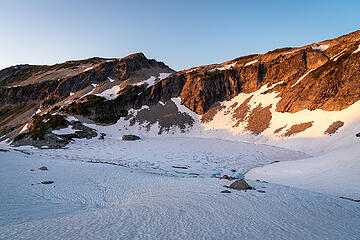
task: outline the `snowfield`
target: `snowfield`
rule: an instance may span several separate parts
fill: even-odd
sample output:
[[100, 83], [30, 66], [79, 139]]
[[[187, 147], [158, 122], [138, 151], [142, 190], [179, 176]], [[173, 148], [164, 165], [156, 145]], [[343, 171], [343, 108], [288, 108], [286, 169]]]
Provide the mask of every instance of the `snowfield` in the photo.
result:
[[359, 179], [360, 171], [360, 162], [359, 158], [360, 154], [360, 149], [357, 143], [351, 146], [331, 152], [330, 153], [307, 159], [295, 161], [282, 162], [253, 169], [247, 173], [246, 178], [255, 179], [259, 178], [273, 183], [277, 183], [307, 189], [337, 196], [343, 196], [356, 199], [360, 199], [360, 183]]
[[[220, 110], [210, 123], [201, 123], [201, 117], [184, 106], [179, 98], [172, 99], [179, 112], [188, 114], [194, 121], [192, 126], [187, 126], [184, 132], [177, 126], [171, 127], [165, 135], [158, 135], [160, 127], [158, 121], [148, 127], [147, 122], [131, 124], [123, 117], [115, 124], [107, 126], [84, 123], [106, 137], [102, 139], [78, 139], [62, 149], [40, 149], [29, 147], [12, 148], [0, 142], [0, 239], [220, 239], [360, 239], [360, 203], [339, 197], [360, 199], [360, 159], [359, 138], [354, 135], [360, 131], [360, 117], [356, 114], [360, 108], [360, 101], [342, 111], [327, 112], [320, 110], [310, 111], [304, 110], [294, 114], [276, 112], [274, 108], [270, 109], [273, 116], [269, 128], [258, 136], [244, 131], [244, 123], [233, 129], [234, 119], [224, 112], [235, 102], [241, 103], [249, 98], [249, 94], [240, 94], [230, 101], [224, 103], [227, 109]], [[273, 134], [274, 130], [282, 126], [285, 120], [290, 125], [313, 120], [315, 125], [289, 139]], [[218, 179], [224, 175], [246, 179], [257, 190], [241, 191], [230, 189], [231, 193], [221, 193], [231, 181]], [[264, 106], [277, 101], [277, 93], [261, 94], [274, 86], [264, 87], [253, 94], [249, 104], [251, 110], [260, 103]], [[323, 135], [326, 128], [337, 119], [343, 121], [345, 125], [332, 135]], [[123, 134], [137, 134], [142, 139], [137, 141], [121, 141]], [[59, 135], [71, 133], [75, 130], [70, 127], [53, 131]], [[134, 116], [150, 106], [144, 106], [138, 110], [130, 109], [129, 113]], [[68, 121], [79, 120], [74, 116], [67, 116]], [[48, 170], [38, 170], [42, 166], [46, 166]], [[302, 77], [296, 83], [301, 84]]]
[[[105, 137], [105, 140], [91, 139], [93, 140], [78, 140], [74, 143], [69, 144], [66, 149], [50, 149], [46, 151], [31, 148], [32, 152], [43, 155], [50, 159], [56, 158], [60, 158], [64, 160], [71, 160], [111, 164], [137, 169], [141, 169], [146, 172], [169, 176], [210, 177], [220, 176], [225, 174], [230, 176], [241, 177], [249, 169], [276, 161], [284, 161], [290, 159], [294, 160], [307, 158], [309, 155], [299, 152], [260, 144], [253, 144], [215, 139], [195, 138], [165, 137], [147, 137], [137, 141], [123, 141], [119, 139]], [[26, 146], [21, 149], [28, 149]]]
[[[0, 181], [0, 239], [215, 239], [223, 238], [228, 239], [359, 239], [360, 207], [358, 203], [314, 192], [268, 183], [249, 181], [251, 185], [266, 192], [231, 190], [230, 194], [219, 193], [229, 181], [215, 178], [168, 177], [114, 165], [83, 162], [77, 160], [64, 159], [62, 154], [49, 150], [36, 150], [29, 148], [21, 152], [10, 148], [8, 152], [0, 152]], [[53, 184], [39, 184], [39, 182], [53, 180]], [[42, 166], [46, 166], [48, 171], [37, 170]]]

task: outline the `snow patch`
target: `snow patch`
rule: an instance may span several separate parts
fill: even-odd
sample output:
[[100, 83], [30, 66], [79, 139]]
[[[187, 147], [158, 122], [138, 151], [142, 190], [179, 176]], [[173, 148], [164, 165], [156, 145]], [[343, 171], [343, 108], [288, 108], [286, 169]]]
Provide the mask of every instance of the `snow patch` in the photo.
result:
[[356, 50], [352, 53], [354, 54], [358, 52], [360, 52], [360, 44], [357, 49], [358, 50]]
[[330, 57], [330, 60], [337, 61], [339, 57], [340, 57], [344, 54], [343, 53], [348, 49], [346, 48], [340, 52], [332, 57], [331, 59]]
[[223, 67], [217, 68], [215, 69], [222, 71], [223, 70], [227, 70], [235, 66], [236, 64], [236, 62], [231, 64], [225, 65]]
[[151, 77], [144, 81], [140, 82], [135, 85], [139, 85], [138, 86], [140, 85], [147, 84], [147, 87], [153, 86], [155, 84], [156, 80], [157, 79], [153, 76], [151, 76]]
[[312, 49], [317, 50], [323, 51], [329, 48], [330, 44], [323, 44], [325, 45], [320, 45], [316, 47], [312, 47]]
[[256, 60], [251, 61], [245, 64], [245, 66], [248, 66], [256, 63], [257, 62], [258, 62], [257, 58]]
[[116, 85], [111, 88], [106, 90], [99, 94], [94, 94], [97, 96], [103, 97], [108, 100], [112, 100], [116, 98], [117, 98], [118, 95], [117, 94], [121, 89], [119, 85]]
[[76, 130], [74, 130], [71, 126], [67, 126], [69, 127], [58, 130], [53, 130], [52, 133], [59, 135], [61, 135], [72, 134], [76, 132]]
[[28, 129], [28, 123], [26, 123], [19, 133], [20, 134], [24, 132]]
[[292, 85], [291, 88], [295, 86], [309, 74], [314, 70], [316, 69], [312, 69], [310, 70], [298, 79], [297, 82]]
[[172, 74], [173, 73], [159, 73], [159, 79], [161, 80], [166, 78]]
[[89, 71], [90, 70], [94, 68], [95, 67], [88, 67], [90, 68], [86, 68], [83, 72]]
[[73, 121], [78, 121], [78, 119], [76, 117], [72, 116], [66, 116], [66, 120], [70, 122]]

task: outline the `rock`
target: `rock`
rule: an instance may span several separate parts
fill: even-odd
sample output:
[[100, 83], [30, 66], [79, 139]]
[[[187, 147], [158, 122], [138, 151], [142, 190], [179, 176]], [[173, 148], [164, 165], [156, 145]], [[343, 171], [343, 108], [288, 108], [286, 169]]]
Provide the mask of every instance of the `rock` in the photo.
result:
[[359, 137], [360, 137], [360, 133], [358, 133], [354, 136]]
[[259, 179], [256, 179], [256, 182], [265, 183], [269, 183], [267, 181], [263, 181]]
[[349, 197], [341, 196], [339, 198], [352, 201], [356, 202], [360, 202], [360, 198], [359, 200], [350, 198]]
[[254, 188], [252, 187], [243, 179], [239, 179], [237, 180], [230, 185], [229, 188], [239, 190], [251, 190]]
[[133, 141], [141, 139], [139, 136], [133, 135], [123, 135], [122, 140], [129, 141]]
[[45, 181], [41, 182], [41, 184], [51, 184], [55, 182], [53, 181]]
[[107, 135], [104, 133], [100, 133], [99, 141], [100, 140], [104, 140], [104, 137]]
[[224, 175], [219, 178], [221, 179], [225, 179], [231, 181], [237, 179], [235, 177], [231, 177], [227, 175]]
[[271, 162], [270, 163], [270, 164], [279, 163], [281, 161], [276, 160]]
[[225, 190], [221, 191], [221, 193], [230, 193], [232, 192], [228, 190]]
[[172, 166], [173, 168], [184, 169], [188, 169], [191, 167], [189, 166]]
[[0, 149], [0, 152], [9, 152], [9, 150], [4, 149]]
[[30, 171], [34, 171], [32, 168]]
[[257, 192], [261, 193], [265, 193], [265, 191], [263, 190], [257, 190]]
[[45, 166], [43, 166], [38, 169], [40, 170], [47, 170], [49, 169]]

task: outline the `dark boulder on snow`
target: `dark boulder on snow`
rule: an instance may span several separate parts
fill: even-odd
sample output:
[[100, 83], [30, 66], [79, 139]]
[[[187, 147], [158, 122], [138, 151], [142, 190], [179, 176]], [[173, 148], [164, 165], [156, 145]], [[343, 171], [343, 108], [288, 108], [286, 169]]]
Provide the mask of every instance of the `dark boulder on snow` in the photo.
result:
[[38, 169], [40, 170], [47, 170], [49, 169], [45, 166], [43, 166]]
[[231, 181], [236, 179], [237, 178], [226, 175], [224, 175], [220, 177], [221, 181], [223, 179]]
[[141, 139], [139, 136], [133, 135], [123, 135], [122, 140], [129, 141], [133, 141]]
[[53, 181], [45, 181], [41, 182], [41, 184], [51, 184], [55, 182]]
[[360, 133], [358, 133], [357, 132], [356, 137], [360, 137]]
[[228, 190], [225, 190], [221, 191], [221, 193], [230, 193], [232, 192]]
[[251, 190], [254, 188], [252, 187], [243, 179], [239, 179], [237, 180], [230, 185], [229, 188], [239, 190]]

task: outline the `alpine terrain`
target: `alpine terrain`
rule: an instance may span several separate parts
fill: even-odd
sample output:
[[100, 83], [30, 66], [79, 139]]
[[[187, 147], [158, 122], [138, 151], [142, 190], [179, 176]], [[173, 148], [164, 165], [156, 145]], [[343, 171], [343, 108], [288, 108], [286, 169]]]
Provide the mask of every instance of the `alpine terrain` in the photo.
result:
[[266, 53], [243, 56], [223, 63], [200, 66], [176, 72], [164, 63], [146, 57], [142, 52], [121, 58], [92, 58], [50, 65], [19, 65], [0, 70], [0, 239], [220, 239], [360, 239], [360, 30], [340, 37], [299, 47], [289, 47], [273, 50]]

